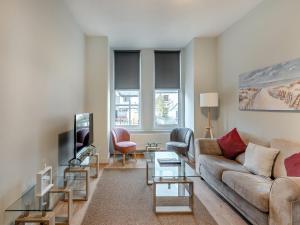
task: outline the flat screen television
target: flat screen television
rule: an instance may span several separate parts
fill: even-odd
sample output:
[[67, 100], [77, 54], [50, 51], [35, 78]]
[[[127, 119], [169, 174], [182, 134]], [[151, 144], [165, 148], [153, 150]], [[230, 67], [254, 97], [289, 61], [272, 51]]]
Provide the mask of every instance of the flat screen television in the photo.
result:
[[87, 147], [93, 144], [93, 114], [91, 113], [82, 113], [78, 114], [75, 114], [74, 119], [74, 158], [78, 158], [83, 155], [86, 148], [84, 147]]

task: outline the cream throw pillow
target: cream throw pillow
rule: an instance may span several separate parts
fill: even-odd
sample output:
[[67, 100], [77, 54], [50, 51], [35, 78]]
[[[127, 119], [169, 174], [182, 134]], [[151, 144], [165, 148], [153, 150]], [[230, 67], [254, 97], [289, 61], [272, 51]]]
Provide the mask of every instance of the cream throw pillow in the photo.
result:
[[251, 143], [249, 143], [246, 149], [245, 154], [245, 159], [244, 166], [251, 172], [257, 175], [260, 175], [266, 177], [271, 177], [274, 161], [276, 157], [279, 152], [279, 150], [274, 148], [269, 148]]

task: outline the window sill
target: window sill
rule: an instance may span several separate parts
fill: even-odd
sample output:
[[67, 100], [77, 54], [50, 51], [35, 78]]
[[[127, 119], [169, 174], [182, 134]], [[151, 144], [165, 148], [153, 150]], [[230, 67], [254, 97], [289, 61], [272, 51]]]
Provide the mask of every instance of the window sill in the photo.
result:
[[129, 133], [136, 134], [145, 134], [154, 133], [152, 134], [159, 133], [169, 133], [173, 130], [172, 129], [156, 130], [139, 130], [127, 129], [131, 132]]

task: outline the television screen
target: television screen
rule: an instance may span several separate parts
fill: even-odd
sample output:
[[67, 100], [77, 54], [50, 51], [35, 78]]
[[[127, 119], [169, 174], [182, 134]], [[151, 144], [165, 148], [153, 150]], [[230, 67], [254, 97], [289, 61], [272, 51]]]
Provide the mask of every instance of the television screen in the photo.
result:
[[65, 132], [59, 134], [58, 137], [58, 143], [59, 155], [58, 153], [59, 165], [61, 166], [65, 166], [69, 165], [69, 161], [73, 159], [74, 157], [74, 146], [73, 148], [74, 142], [74, 134], [73, 130]]
[[91, 113], [82, 113], [80, 114], [76, 114], [74, 120], [74, 158], [78, 158], [78, 155], [81, 155], [84, 150], [84, 147], [90, 146], [93, 142], [93, 114]]

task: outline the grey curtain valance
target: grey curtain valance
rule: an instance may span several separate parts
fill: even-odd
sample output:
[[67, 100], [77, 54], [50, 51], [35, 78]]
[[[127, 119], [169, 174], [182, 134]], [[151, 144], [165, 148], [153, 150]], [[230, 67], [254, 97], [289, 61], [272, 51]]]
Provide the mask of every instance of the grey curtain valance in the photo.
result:
[[180, 89], [180, 51], [155, 51], [155, 89]]
[[139, 89], [140, 87], [140, 51], [121, 51], [118, 50], [114, 51], [114, 61], [115, 89]]

